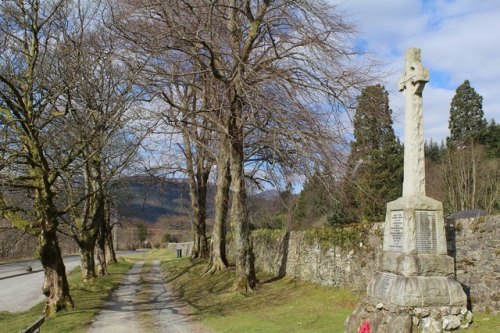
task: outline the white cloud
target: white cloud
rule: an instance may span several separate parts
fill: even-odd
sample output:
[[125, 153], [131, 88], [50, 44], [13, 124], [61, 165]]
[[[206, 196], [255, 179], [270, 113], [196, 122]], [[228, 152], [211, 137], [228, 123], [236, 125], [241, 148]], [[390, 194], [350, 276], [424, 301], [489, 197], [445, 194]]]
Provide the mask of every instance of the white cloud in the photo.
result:
[[396, 86], [403, 64], [404, 50], [408, 47], [418, 47], [422, 49], [422, 63], [431, 70], [431, 78], [424, 91], [424, 131], [427, 139], [441, 140], [448, 135], [449, 105], [458, 85], [468, 79], [479, 94], [483, 96], [483, 109], [487, 119], [500, 120], [500, 97], [498, 83], [500, 75], [500, 46], [498, 35], [500, 31], [500, 0], [437, 0], [433, 1], [397, 0], [382, 1], [364, 0], [348, 0], [342, 2], [340, 7], [350, 13], [350, 20], [358, 25], [360, 36], [366, 44], [367, 50], [388, 64], [386, 69], [393, 74], [385, 83], [390, 94], [391, 106], [396, 116], [395, 127], [397, 133], [402, 135], [402, 116], [404, 108], [400, 94]]

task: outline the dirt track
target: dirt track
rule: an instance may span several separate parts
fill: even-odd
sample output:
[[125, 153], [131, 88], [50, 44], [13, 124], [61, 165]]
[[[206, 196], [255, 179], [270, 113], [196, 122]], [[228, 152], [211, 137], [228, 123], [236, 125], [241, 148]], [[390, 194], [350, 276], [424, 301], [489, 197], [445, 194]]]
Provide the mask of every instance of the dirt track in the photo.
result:
[[144, 262], [137, 262], [125, 276], [124, 281], [114, 293], [94, 320], [88, 331], [90, 333], [113, 332], [158, 332], [181, 333], [208, 333], [212, 332], [189, 319], [189, 309], [174, 298], [168, 286], [165, 284], [159, 261], [153, 261], [151, 269], [146, 272], [141, 273]]

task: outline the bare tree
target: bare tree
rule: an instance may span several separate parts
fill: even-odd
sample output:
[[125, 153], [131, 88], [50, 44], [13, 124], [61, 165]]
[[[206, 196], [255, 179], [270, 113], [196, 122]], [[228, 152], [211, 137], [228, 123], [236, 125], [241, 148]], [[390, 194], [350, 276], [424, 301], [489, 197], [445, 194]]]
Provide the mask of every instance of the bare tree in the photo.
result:
[[[62, 229], [61, 223], [69, 214], [81, 227], [77, 238], [84, 249], [83, 264], [93, 251], [92, 242], [95, 235], [88, 230], [104, 224], [104, 186], [112, 174], [105, 167], [118, 164], [116, 156], [106, 154], [107, 162], [104, 157], [109, 140], [121, 126], [123, 113], [130, 105], [130, 94], [133, 80], [124, 81], [124, 70], [116, 68], [117, 60], [111, 56], [110, 45], [92, 44], [96, 48], [89, 47], [89, 41], [98, 39], [94, 17], [98, 11], [98, 7], [65, 1], [7, 1], [0, 4], [1, 17], [0, 38], [6, 49], [0, 57], [0, 127], [5, 144], [1, 148], [2, 164], [0, 176], [3, 188], [0, 204], [1, 213], [12, 221], [22, 221], [18, 225], [32, 229], [37, 232], [39, 240], [38, 250], [45, 273], [43, 292], [48, 297], [45, 311], [48, 315], [73, 306], [60, 249], [57, 232]], [[9, 194], [16, 189], [24, 190], [28, 198], [27, 203], [20, 202]], [[88, 264], [86, 268], [91, 271], [94, 264]], [[69, 197], [64, 194], [75, 194]]]
[[0, 126], [10, 144], [1, 146], [5, 165], [2, 169], [1, 177], [4, 188], [21, 188], [26, 190], [32, 198], [34, 211], [32, 215], [14, 202], [7, 202], [4, 197], [1, 204], [1, 212], [8, 212], [9, 219], [24, 218], [27, 214], [31, 224], [39, 230], [39, 245], [38, 250], [45, 274], [43, 292], [48, 298], [45, 311], [50, 316], [59, 310], [69, 308], [73, 306], [57, 236], [58, 217], [55, 197], [54, 186], [61, 173], [79, 154], [83, 148], [84, 144], [75, 145], [63, 161], [57, 161], [57, 166], [49, 156], [47, 142], [51, 139], [59, 139], [58, 135], [47, 129], [47, 126], [68, 112], [67, 105], [61, 104], [62, 84], [57, 78], [57, 60], [54, 56], [56, 47], [61, 43], [61, 29], [65, 28], [60, 18], [65, 12], [66, 1], [49, 2], [31, 1], [5, 1], [0, 4], [0, 39], [5, 48], [0, 60]]
[[66, 211], [70, 213], [65, 225], [67, 230], [79, 245], [81, 256], [82, 278], [88, 280], [96, 276], [94, 269], [94, 248], [97, 247], [98, 275], [106, 275], [106, 241], [109, 237], [109, 217], [110, 197], [108, 189], [109, 184], [131, 160], [136, 152], [142, 136], [147, 132], [136, 135], [123, 132], [128, 122], [135, 121], [134, 104], [143, 93], [135, 86], [136, 72], [130, 70], [120, 59], [113, 40], [103, 33], [103, 28], [95, 21], [93, 31], [81, 31], [82, 43], [72, 43], [78, 46], [73, 52], [74, 56], [67, 59], [69, 63], [67, 73], [72, 76], [78, 75], [80, 79], [76, 88], [68, 87], [67, 101], [75, 111], [69, 121], [72, 133], [81, 140], [93, 133], [93, 140], [82, 152], [80, 156], [64, 174], [67, 203]]
[[500, 193], [500, 172], [498, 159], [488, 159], [483, 146], [474, 143], [457, 150], [453, 149], [448, 150], [443, 159], [443, 167], [444, 191], [446, 196], [445, 205], [450, 212], [464, 210], [485, 209], [489, 214], [498, 209], [498, 205]]
[[[341, 120], [347, 120], [346, 112], [355, 90], [370, 81], [370, 66], [360, 62], [358, 55], [348, 44], [353, 28], [345, 23], [332, 6], [322, 1], [238, 1], [234, 0], [214, 1], [184, 1], [176, 0], [159, 2], [144, 0], [123, 3], [117, 16], [121, 19], [121, 30], [136, 43], [130, 46], [135, 49], [140, 45], [156, 64], [160, 55], [163, 63], [176, 64], [169, 66], [171, 82], [177, 82], [187, 75], [203, 75], [201, 80], [217, 86], [218, 106], [197, 111], [211, 121], [215, 129], [226, 136], [227, 145], [219, 144], [219, 150], [227, 149], [229, 160], [232, 195], [231, 210], [231, 222], [236, 252], [236, 288], [243, 293], [254, 287], [256, 282], [252, 259], [246, 203], [245, 163], [248, 159], [245, 140], [258, 123], [263, 133], [279, 133], [303, 149], [294, 159], [298, 167], [301, 153], [311, 151], [310, 157], [320, 158], [320, 152], [329, 157], [334, 150], [336, 135], [326, 129], [331, 126], [338, 130]], [[225, 174], [219, 163], [220, 177]], [[147, 50], [142, 46], [146, 43], [150, 46]], [[300, 129], [298, 136], [293, 132]]]

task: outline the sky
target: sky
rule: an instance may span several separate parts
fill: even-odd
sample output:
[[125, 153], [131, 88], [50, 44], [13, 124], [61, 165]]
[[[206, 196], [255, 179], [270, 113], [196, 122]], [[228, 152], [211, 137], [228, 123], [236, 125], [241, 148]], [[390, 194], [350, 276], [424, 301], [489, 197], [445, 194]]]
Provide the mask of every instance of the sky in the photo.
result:
[[498, 123], [500, 119], [500, 0], [329, 0], [338, 5], [338, 9], [342, 11], [347, 20], [355, 24], [359, 35], [356, 43], [363, 51], [381, 61], [389, 75], [383, 83], [389, 93], [390, 104], [394, 115], [394, 128], [399, 137], [403, 137], [404, 102], [402, 93], [398, 92], [397, 85], [403, 69], [405, 48], [416, 47], [421, 49], [423, 66], [430, 70], [430, 80], [423, 91], [424, 115], [424, 135], [427, 140], [441, 141], [449, 135], [448, 126], [450, 103], [458, 86], [468, 79], [472, 86], [483, 98], [483, 111], [487, 120], [494, 119]]

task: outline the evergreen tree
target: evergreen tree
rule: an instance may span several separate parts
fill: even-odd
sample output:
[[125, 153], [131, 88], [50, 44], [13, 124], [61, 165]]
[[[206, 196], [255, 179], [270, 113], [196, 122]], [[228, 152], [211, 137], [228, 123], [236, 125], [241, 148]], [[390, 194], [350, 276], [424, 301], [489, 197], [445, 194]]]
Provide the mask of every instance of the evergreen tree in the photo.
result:
[[308, 222], [313, 222], [322, 216], [328, 213], [331, 208], [332, 197], [331, 196], [331, 192], [327, 184], [331, 183], [318, 171], [316, 171], [311, 177], [307, 179], [302, 190], [297, 199], [293, 214], [293, 218], [297, 224], [303, 227]]
[[392, 125], [391, 111], [389, 105], [388, 93], [381, 84], [364, 88], [358, 99], [358, 105], [354, 119], [354, 141], [351, 145], [351, 154], [349, 159], [350, 171], [348, 172], [351, 176], [354, 184], [353, 188], [354, 204], [357, 208], [361, 219], [372, 221], [380, 221], [384, 219], [385, 213], [385, 206], [387, 202], [396, 198], [401, 195], [403, 172], [403, 147], [395, 135]]
[[480, 96], [470, 84], [471, 83], [467, 80], [456, 89], [456, 93], [451, 102], [449, 122], [450, 135], [447, 139], [448, 146], [464, 145], [472, 141], [476, 141], [484, 131], [486, 127], [486, 122], [482, 108], [482, 96]]
[[425, 153], [425, 157], [436, 163], [441, 161], [442, 157], [443, 157], [445, 152], [445, 148], [443, 142], [441, 142], [441, 145], [431, 139], [430, 140], [429, 142], [425, 141], [424, 147]]
[[479, 143], [485, 146], [488, 158], [500, 158], [500, 124], [497, 124], [493, 118], [491, 120], [479, 138]]

